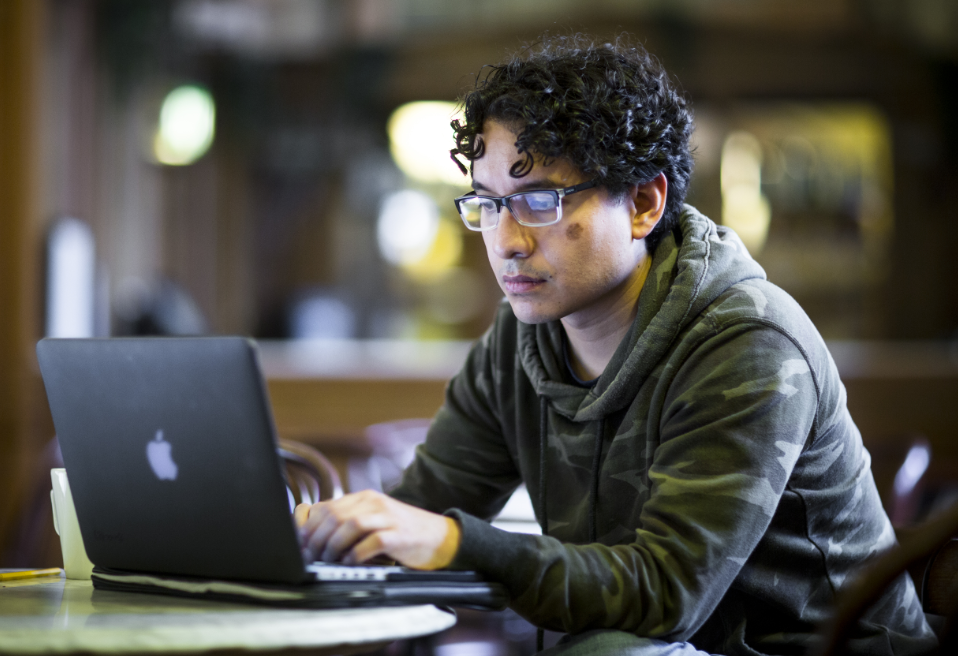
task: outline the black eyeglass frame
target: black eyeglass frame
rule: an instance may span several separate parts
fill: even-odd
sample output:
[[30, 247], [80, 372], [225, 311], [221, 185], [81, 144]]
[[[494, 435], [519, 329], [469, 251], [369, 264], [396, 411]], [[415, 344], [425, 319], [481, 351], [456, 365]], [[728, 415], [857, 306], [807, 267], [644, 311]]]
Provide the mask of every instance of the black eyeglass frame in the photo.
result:
[[[598, 186], [598, 181], [594, 179], [573, 186], [557, 189], [532, 189], [501, 197], [483, 195], [473, 192], [454, 199], [457, 212], [468, 229], [474, 231], [485, 231], [497, 228], [503, 205], [507, 207], [515, 220], [521, 225], [531, 227], [544, 227], [557, 224], [562, 218], [562, 205], [561, 200], [566, 196]], [[532, 223], [521, 220], [513, 209], [510, 200], [515, 197], [532, 193], [550, 193], [555, 197], [557, 216], [556, 220], [548, 223]], [[496, 224], [485, 227], [472, 227], [463, 216], [460, 203], [475, 198], [479, 198], [493, 201], [496, 205]]]

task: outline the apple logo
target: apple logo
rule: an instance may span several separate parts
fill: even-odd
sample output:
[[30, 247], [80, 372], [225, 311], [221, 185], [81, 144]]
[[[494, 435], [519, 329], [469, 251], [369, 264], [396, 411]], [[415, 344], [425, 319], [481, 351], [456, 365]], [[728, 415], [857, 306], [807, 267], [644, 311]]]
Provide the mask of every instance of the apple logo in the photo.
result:
[[163, 429], [158, 429], [154, 439], [148, 443], [146, 451], [148, 460], [157, 478], [161, 480], [175, 480], [178, 472], [178, 467], [172, 458], [171, 453], [172, 444], [164, 440]]

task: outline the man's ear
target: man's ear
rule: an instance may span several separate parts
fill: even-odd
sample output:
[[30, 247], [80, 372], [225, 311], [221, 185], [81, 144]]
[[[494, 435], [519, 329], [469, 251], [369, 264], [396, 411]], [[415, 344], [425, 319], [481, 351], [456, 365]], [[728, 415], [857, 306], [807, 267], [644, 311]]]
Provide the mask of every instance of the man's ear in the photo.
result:
[[629, 192], [635, 208], [635, 212], [632, 222], [632, 233], [634, 240], [645, 239], [661, 219], [665, 210], [668, 188], [668, 184], [664, 173], [660, 173], [650, 181], [644, 184], [632, 187]]

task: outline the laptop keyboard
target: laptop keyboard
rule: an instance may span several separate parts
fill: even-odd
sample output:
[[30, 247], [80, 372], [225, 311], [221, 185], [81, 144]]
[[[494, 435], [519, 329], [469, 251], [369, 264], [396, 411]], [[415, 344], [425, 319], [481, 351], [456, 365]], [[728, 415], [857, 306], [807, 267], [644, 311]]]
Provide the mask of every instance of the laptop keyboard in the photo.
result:
[[355, 566], [317, 561], [306, 565], [307, 571], [314, 574], [316, 581], [385, 581], [390, 574], [400, 574], [406, 571], [402, 566], [365, 566], [361, 565]]

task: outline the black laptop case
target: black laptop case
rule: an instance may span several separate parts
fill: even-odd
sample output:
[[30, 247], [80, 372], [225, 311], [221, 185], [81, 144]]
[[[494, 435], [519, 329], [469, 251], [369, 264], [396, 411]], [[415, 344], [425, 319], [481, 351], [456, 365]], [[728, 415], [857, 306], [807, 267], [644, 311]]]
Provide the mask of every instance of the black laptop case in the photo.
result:
[[423, 577], [416, 580], [394, 581], [351, 581], [345, 582], [319, 581], [295, 585], [285, 584], [251, 583], [190, 577], [159, 576], [133, 572], [125, 572], [95, 567], [91, 577], [95, 588], [105, 590], [152, 593], [226, 601], [298, 608], [330, 608], [388, 606], [419, 604], [432, 604], [490, 610], [500, 610], [508, 604], [508, 594], [501, 584], [486, 582], [477, 577], [465, 577], [461, 580]]

